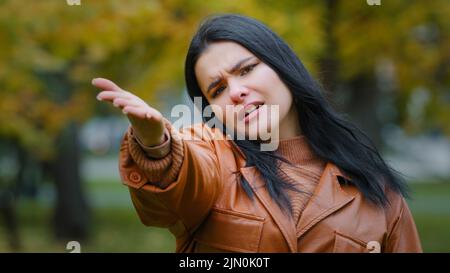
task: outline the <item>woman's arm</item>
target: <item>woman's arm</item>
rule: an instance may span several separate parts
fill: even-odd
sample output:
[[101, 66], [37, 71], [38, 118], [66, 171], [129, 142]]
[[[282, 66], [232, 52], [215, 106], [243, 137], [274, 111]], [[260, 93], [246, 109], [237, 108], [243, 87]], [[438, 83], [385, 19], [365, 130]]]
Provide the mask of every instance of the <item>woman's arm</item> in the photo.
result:
[[[130, 120], [131, 126], [125, 135], [120, 147], [119, 168], [122, 180], [129, 188], [133, 203], [142, 222], [146, 225], [170, 228], [176, 236], [182, 236], [193, 232], [208, 214], [215, 200], [220, 187], [219, 170], [219, 165], [212, 141], [210, 129], [203, 125], [199, 125], [180, 131], [176, 130], [161, 114], [133, 95], [126, 100], [122, 94], [103, 90], [99, 95], [101, 100], [108, 100], [124, 110]], [[119, 88], [109, 80], [108, 87]], [[93, 84], [101, 88], [107, 85]], [[118, 90], [113, 92], [127, 92]], [[149, 116], [153, 120], [149, 122]], [[152, 133], [152, 129], [157, 131]]]

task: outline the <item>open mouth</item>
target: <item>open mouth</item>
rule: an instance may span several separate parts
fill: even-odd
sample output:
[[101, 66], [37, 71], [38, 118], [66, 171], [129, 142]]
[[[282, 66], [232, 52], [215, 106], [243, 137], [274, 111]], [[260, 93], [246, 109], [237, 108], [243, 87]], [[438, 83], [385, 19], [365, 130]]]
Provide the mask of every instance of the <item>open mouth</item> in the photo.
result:
[[254, 105], [252, 105], [245, 110], [244, 118], [245, 118], [255, 111], [256, 111], [263, 105], [265, 104], [263, 102], [262, 104]]

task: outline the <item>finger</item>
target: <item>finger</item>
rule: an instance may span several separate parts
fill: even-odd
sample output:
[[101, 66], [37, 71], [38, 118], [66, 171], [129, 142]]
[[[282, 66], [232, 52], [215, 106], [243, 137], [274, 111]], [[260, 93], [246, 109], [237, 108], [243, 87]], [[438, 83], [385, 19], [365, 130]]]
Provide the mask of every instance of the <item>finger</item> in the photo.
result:
[[125, 114], [129, 116], [130, 115], [143, 119], [144, 119], [147, 117], [148, 109], [142, 108], [143, 107], [129, 106], [125, 106], [122, 111]]
[[97, 95], [97, 99], [101, 101], [103, 100], [108, 101], [112, 101], [117, 98], [127, 98], [131, 99], [131, 94], [130, 94], [127, 92], [123, 92], [111, 91], [107, 90], [101, 92]]
[[101, 89], [108, 90], [119, 91], [123, 91], [120, 87], [110, 80], [103, 78], [94, 78], [92, 81], [92, 85], [93, 85]]
[[119, 107], [122, 108], [126, 106], [130, 106], [137, 107], [142, 106], [139, 103], [134, 100], [131, 99], [117, 98], [113, 100], [113, 104], [115, 107]]
[[146, 118], [150, 120], [158, 121], [158, 122], [162, 120], [162, 116], [160, 112], [153, 108], [149, 107], [147, 110]]

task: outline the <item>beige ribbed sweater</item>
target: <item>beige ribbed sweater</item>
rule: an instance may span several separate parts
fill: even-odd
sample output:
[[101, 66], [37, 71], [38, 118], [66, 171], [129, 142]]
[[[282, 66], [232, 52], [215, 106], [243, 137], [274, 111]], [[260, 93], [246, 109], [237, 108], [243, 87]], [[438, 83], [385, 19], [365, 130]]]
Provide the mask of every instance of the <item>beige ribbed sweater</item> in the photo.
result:
[[286, 173], [299, 190], [303, 191], [304, 193], [300, 192], [288, 191], [291, 198], [291, 202], [293, 210], [293, 218], [297, 224], [301, 216], [303, 210], [314, 190], [325, 168], [325, 162], [315, 155], [307, 142], [306, 137], [302, 136], [298, 136], [292, 138], [281, 140], [278, 147], [277, 152], [283, 156], [296, 166], [293, 168], [283, 163], [283, 169], [286, 169]]

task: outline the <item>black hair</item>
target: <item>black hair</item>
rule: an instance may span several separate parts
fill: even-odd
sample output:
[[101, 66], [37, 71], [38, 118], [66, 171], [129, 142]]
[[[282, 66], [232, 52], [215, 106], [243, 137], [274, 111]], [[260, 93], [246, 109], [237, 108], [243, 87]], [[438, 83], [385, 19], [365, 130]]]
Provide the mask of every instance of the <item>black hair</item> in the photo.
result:
[[[387, 187], [407, 197], [407, 186], [399, 174], [388, 166], [366, 134], [338, 114], [325, 99], [322, 88], [312, 77], [292, 49], [276, 34], [265, 25], [255, 19], [240, 15], [232, 14], [225, 14], [206, 19], [200, 26], [190, 44], [185, 63], [185, 78], [189, 96], [193, 100], [195, 96], [202, 96], [203, 108], [209, 104], [200, 89], [195, 73], [195, 65], [202, 52], [212, 43], [220, 41], [229, 41], [237, 43], [244, 47], [275, 71], [293, 95], [293, 99], [298, 115], [301, 130], [312, 150], [325, 161], [333, 163], [351, 179], [347, 181], [357, 187], [364, 197], [379, 207], [389, 204], [385, 191]], [[293, 189], [291, 183], [279, 175], [280, 169], [280, 162], [285, 160], [273, 152], [261, 151], [257, 142], [246, 140], [234, 140], [246, 157], [247, 166], [255, 166], [264, 179], [266, 187], [271, 197], [282, 207], [292, 209], [285, 189]], [[251, 196], [251, 189], [247, 181], [241, 176], [241, 183], [247, 194]]]

